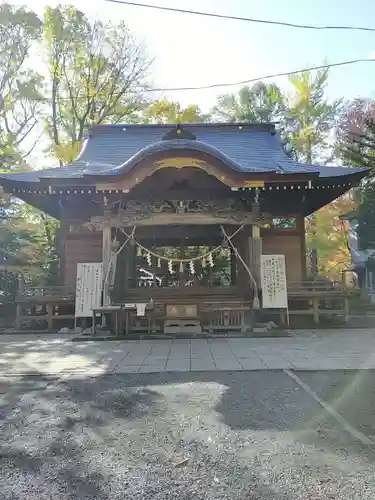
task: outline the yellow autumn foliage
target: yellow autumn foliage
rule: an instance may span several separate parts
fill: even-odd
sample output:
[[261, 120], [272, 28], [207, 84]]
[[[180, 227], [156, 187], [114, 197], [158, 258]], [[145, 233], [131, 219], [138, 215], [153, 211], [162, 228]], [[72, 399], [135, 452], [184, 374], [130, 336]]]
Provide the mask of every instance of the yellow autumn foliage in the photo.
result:
[[81, 150], [82, 146], [82, 141], [76, 141], [72, 143], [67, 141], [68, 142], [63, 142], [57, 145], [54, 145], [53, 148], [54, 156], [64, 164], [71, 162], [77, 158]]
[[[346, 221], [340, 220], [339, 216], [356, 208], [356, 204], [352, 197], [348, 194], [339, 198], [316, 212], [316, 235], [315, 239], [318, 256], [318, 264], [319, 274], [331, 279], [341, 279], [342, 271], [350, 266], [351, 262], [350, 253], [348, 246], [348, 226]], [[307, 246], [308, 250], [311, 250], [313, 243], [313, 228], [311, 223], [311, 219], [306, 219]]]

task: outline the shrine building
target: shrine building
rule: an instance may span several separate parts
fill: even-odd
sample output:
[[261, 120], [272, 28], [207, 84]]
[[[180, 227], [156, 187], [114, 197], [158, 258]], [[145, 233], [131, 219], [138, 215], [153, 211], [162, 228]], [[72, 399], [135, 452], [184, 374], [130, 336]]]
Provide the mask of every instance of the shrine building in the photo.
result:
[[130, 330], [164, 332], [191, 325], [197, 332], [251, 328], [246, 311], [252, 311], [254, 298], [261, 297], [260, 261], [262, 255], [285, 255], [287, 290], [301, 290], [307, 278], [305, 231], [304, 218], [359, 184], [366, 173], [365, 169], [301, 164], [286, 156], [274, 124], [238, 124], [219, 123], [215, 124], [147, 125], [100, 125], [91, 127], [79, 157], [68, 165], [24, 173], [0, 174], [0, 183], [5, 191], [61, 221], [57, 236], [57, 249], [59, 257], [59, 289], [66, 299], [68, 289], [72, 292], [71, 304], [73, 308], [78, 263], [103, 263], [102, 305], [151, 303], [149, 317], [143, 321], [135, 316], [130, 321]]

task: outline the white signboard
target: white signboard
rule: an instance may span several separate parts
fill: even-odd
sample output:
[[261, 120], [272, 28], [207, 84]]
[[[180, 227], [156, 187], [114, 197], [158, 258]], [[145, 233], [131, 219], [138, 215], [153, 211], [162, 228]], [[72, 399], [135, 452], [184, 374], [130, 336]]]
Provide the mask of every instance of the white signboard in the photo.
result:
[[286, 275], [285, 256], [283, 255], [261, 255], [261, 274], [262, 304], [263, 308], [281, 308], [286, 309], [288, 308]]
[[101, 305], [103, 274], [103, 268], [102, 263], [79, 263], [77, 266], [76, 291], [75, 314], [76, 317], [92, 317], [92, 309], [102, 306]]

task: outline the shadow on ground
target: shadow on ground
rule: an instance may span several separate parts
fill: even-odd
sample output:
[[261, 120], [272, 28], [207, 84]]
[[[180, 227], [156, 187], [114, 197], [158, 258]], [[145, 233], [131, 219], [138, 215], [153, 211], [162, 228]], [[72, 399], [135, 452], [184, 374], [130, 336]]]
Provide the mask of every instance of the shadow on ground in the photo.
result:
[[282, 372], [252, 372], [169, 373], [126, 375], [108, 375], [94, 378], [76, 377], [62, 382], [38, 375], [3, 379], [1, 387], [2, 444], [0, 460], [4, 481], [0, 489], [0, 498], [19, 500], [38, 495], [39, 499], [148, 499], [164, 500], [171, 499], [293, 499], [354, 498], [369, 499], [375, 496], [369, 485], [375, 471], [372, 452], [364, 449], [333, 422], [316, 402]]

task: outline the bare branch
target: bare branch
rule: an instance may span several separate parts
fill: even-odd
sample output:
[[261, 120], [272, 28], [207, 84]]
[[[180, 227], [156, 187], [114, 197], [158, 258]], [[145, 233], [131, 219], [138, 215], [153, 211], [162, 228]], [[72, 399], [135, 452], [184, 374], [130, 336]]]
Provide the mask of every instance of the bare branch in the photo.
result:
[[36, 146], [42, 138], [44, 134], [44, 132], [43, 132], [39, 134], [38, 138], [34, 140], [32, 145], [28, 150], [23, 153], [23, 157], [26, 159], [27, 157], [31, 155]]
[[[65, 97], [64, 102], [59, 102], [59, 114], [53, 114], [50, 126], [52, 141], [57, 132], [63, 144], [67, 143], [67, 155], [70, 145], [76, 147], [76, 141], [82, 141], [84, 132], [88, 125], [102, 123], [109, 120], [119, 121], [124, 117], [134, 114], [144, 106], [145, 100], [142, 95], [142, 88], [151, 63], [145, 58], [143, 47], [134, 41], [123, 23], [117, 26], [107, 25], [97, 22], [91, 24], [81, 11], [61, 8], [50, 9], [48, 38], [49, 52], [59, 72], [59, 93]], [[58, 58], [59, 53], [64, 56]]]

